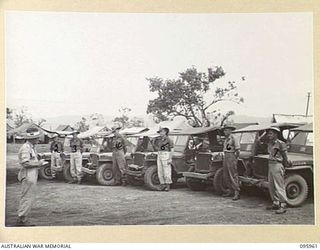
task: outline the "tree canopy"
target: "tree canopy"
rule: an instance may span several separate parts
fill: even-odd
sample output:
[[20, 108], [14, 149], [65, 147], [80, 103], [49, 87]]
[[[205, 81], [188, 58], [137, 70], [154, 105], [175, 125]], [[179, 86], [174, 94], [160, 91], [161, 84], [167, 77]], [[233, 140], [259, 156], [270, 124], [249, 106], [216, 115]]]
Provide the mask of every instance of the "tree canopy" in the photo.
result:
[[[158, 97], [148, 102], [147, 112], [152, 114], [161, 121], [170, 119], [176, 116], [182, 116], [193, 122], [195, 126], [209, 126], [213, 119], [218, 119], [219, 117], [222, 122], [226, 116], [233, 114], [231, 110], [222, 115], [217, 108], [212, 110], [215, 104], [224, 101], [228, 101], [237, 103], [241, 103], [245, 100], [239, 96], [237, 89], [237, 84], [233, 81], [228, 81], [226, 85], [222, 87], [215, 82], [225, 76], [225, 73], [222, 67], [208, 68], [208, 72], [199, 72], [194, 66], [180, 73], [178, 79], [169, 79], [165, 80], [159, 77], [147, 78], [150, 91], [157, 93]], [[242, 77], [242, 81], [244, 81], [244, 77]]]

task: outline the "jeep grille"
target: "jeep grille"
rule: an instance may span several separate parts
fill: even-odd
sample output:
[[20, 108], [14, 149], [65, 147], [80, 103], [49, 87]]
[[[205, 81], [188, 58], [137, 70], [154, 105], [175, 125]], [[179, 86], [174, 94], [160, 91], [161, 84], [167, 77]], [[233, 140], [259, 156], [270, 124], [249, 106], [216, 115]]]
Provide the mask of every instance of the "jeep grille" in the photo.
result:
[[133, 159], [133, 164], [140, 166], [143, 166], [144, 165], [144, 161], [145, 155], [143, 154], [136, 154], [138, 153], [134, 154]]
[[90, 159], [93, 165], [98, 166], [99, 156], [95, 154], [91, 154], [90, 157]]
[[268, 176], [268, 159], [264, 158], [262, 158], [256, 157], [255, 159], [254, 157], [253, 171], [253, 175], [254, 177], [266, 179]]
[[208, 171], [210, 170], [211, 160], [211, 155], [209, 154], [201, 154], [201, 153], [196, 156], [196, 170], [201, 171]]

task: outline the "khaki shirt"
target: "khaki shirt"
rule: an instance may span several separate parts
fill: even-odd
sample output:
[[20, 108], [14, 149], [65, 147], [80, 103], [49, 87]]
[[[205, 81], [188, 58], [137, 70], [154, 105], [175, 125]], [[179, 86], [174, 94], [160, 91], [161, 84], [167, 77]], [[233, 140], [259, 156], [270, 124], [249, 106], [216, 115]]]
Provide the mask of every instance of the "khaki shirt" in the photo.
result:
[[64, 148], [62, 143], [58, 141], [58, 142], [53, 141], [50, 146], [51, 153], [52, 152], [56, 152], [60, 153], [64, 151]]
[[21, 168], [18, 175], [18, 180], [21, 181], [26, 178], [29, 181], [35, 183], [37, 182], [38, 175], [38, 171], [37, 164], [39, 164], [38, 158], [37, 157], [37, 153], [35, 148], [31, 143], [27, 142], [23, 144], [18, 153], [18, 157]]
[[78, 151], [82, 152], [83, 150], [83, 143], [81, 139], [77, 138], [74, 139], [73, 137], [70, 141], [70, 145], [71, 151], [72, 152], [74, 153]]
[[238, 150], [240, 150], [240, 146], [239, 141], [238, 142], [232, 134], [230, 136], [226, 137], [225, 142], [224, 140], [224, 145], [223, 150], [224, 152], [233, 153], [237, 151]]
[[287, 151], [287, 147], [285, 143], [278, 139], [273, 142], [269, 142], [268, 145], [269, 160], [274, 161], [282, 162], [283, 160], [283, 153]]
[[128, 142], [127, 142], [126, 138], [121, 135], [117, 135], [116, 137], [115, 135], [112, 141], [112, 149], [113, 151], [117, 151], [121, 150], [125, 151], [127, 146], [128, 146]]
[[157, 141], [156, 139], [155, 146], [154, 144], [156, 151], [164, 151], [171, 152], [171, 149], [174, 147], [173, 142], [169, 137], [163, 137], [165, 138], [160, 137]]

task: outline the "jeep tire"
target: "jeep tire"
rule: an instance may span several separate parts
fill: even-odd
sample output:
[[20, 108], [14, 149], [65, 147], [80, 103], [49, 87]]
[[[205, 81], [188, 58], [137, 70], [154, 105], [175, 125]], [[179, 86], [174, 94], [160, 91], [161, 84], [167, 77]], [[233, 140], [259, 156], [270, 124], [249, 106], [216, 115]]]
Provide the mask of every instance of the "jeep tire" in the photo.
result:
[[149, 190], [158, 191], [160, 187], [160, 184], [158, 176], [157, 166], [155, 165], [154, 165], [147, 168], [144, 177], [144, 183], [145, 185]]
[[194, 178], [186, 177], [186, 183], [189, 188], [193, 191], [201, 191], [205, 190], [207, 186], [206, 183], [202, 182], [199, 180]]
[[107, 186], [111, 186], [115, 184], [113, 169], [112, 164], [108, 163], [104, 163], [106, 164], [100, 164], [102, 165], [98, 166], [96, 173], [96, 178], [99, 184], [102, 185]]
[[53, 178], [51, 174], [51, 169], [50, 162], [48, 162], [50, 163], [45, 166], [40, 168], [39, 171], [39, 175], [41, 179], [50, 180], [54, 179]]
[[287, 196], [288, 201], [288, 205], [292, 207], [297, 207], [301, 205], [307, 199], [308, 195], [308, 191], [309, 191], [307, 182], [306, 181], [301, 175], [297, 174], [288, 174], [285, 178], [285, 188]]
[[221, 195], [228, 192], [228, 188], [224, 182], [223, 169], [224, 168], [219, 168], [216, 172], [214, 176], [213, 184], [216, 194]]

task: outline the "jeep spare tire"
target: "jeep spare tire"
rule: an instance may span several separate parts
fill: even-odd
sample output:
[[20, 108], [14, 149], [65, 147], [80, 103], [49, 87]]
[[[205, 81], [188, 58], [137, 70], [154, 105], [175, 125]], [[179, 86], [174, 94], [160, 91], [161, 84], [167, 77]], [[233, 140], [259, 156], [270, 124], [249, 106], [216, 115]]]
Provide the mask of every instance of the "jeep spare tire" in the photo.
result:
[[217, 170], [214, 176], [213, 184], [216, 194], [221, 195], [228, 192], [228, 188], [224, 180], [223, 172], [223, 168], [221, 168]]
[[63, 165], [63, 175], [64, 179], [66, 182], [70, 182], [74, 180], [73, 179], [71, 175], [70, 168], [70, 164], [69, 162], [65, 162]]
[[189, 188], [194, 191], [202, 191], [206, 189], [206, 183], [199, 181], [201, 180], [193, 179], [195, 178], [186, 177], [186, 183]]
[[301, 175], [295, 174], [290, 174], [285, 177], [285, 188], [287, 196], [288, 201], [288, 205], [295, 207], [300, 206], [307, 199], [308, 195], [308, 185], [306, 181]]
[[106, 186], [109, 186], [114, 185], [115, 182], [114, 178], [114, 174], [112, 164], [109, 164], [105, 163], [107, 164], [103, 164], [98, 167], [96, 173], [96, 178], [99, 184]]
[[147, 169], [144, 176], [144, 182], [146, 187], [150, 190], [158, 191], [160, 187], [160, 182], [158, 176], [157, 166], [155, 165], [148, 167]]
[[45, 166], [40, 168], [39, 171], [39, 175], [41, 179], [50, 180], [54, 179], [53, 178], [51, 174], [51, 168], [50, 164], [51, 166], [50, 162], [48, 162], [50, 163]]

